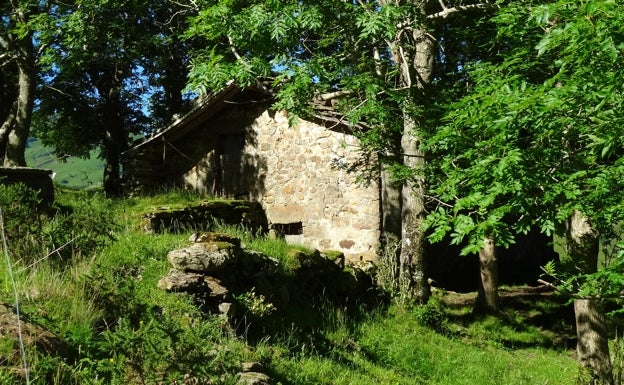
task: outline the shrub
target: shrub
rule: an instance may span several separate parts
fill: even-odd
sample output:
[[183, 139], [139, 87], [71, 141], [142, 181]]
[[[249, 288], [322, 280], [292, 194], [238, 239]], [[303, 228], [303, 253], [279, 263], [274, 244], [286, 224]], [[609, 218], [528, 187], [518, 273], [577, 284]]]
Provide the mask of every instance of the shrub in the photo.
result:
[[113, 204], [99, 193], [76, 193], [60, 192], [51, 212], [43, 212], [40, 206], [40, 200], [36, 191], [20, 183], [9, 185], [0, 185], [0, 205], [4, 231], [9, 251], [14, 259], [29, 267], [44, 259], [63, 260], [90, 255], [113, 240], [116, 233], [122, 228], [115, 221], [112, 211]]
[[60, 193], [56, 203], [56, 214], [43, 228], [43, 233], [47, 247], [50, 251], [54, 250], [56, 256], [62, 259], [73, 258], [78, 258], [91, 255], [95, 251], [103, 247], [113, 241], [118, 233], [122, 230], [122, 226], [117, 222], [114, 215], [114, 204], [111, 200], [106, 198], [99, 192], [92, 192], [70, 193]]
[[443, 305], [438, 300], [431, 298], [426, 304], [418, 306], [414, 308], [414, 318], [423, 326], [430, 328], [439, 333], [446, 334], [448, 331], [448, 318], [444, 312]]
[[27, 262], [31, 260], [36, 254], [33, 249], [40, 249], [40, 236], [44, 220], [44, 214], [40, 208], [40, 200], [36, 191], [20, 183], [7, 185], [5, 184], [0, 184], [0, 209], [2, 213], [2, 221], [3, 233], [9, 249], [14, 258], [23, 260]]

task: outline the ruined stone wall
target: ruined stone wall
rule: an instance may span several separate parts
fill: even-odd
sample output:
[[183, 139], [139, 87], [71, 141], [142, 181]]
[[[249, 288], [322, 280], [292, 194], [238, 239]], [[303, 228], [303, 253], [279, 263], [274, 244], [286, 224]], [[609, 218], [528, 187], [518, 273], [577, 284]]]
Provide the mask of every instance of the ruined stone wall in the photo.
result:
[[359, 142], [355, 137], [328, 129], [302, 119], [296, 127], [290, 127], [286, 114], [270, 112], [262, 104], [244, 103], [233, 103], [216, 115], [200, 124], [186, 135], [177, 139], [158, 141], [141, 149], [141, 155], [124, 163], [126, 185], [146, 186], [180, 184], [200, 192], [219, 197], [257, 200], [262, 204], [273, 232], [284, 237], [287, 241], [322, 250], [338, 250], [344, 252], [346, 257], [354, 259], [374, 259], [380, 233], [379, 192], [376, 181], [365, 187], [356, 182], [357, 175], [346, 171], [347, 167], [359, 159]]
[[254, 141], [248, 142], [245, 147], [248, 161], [263, 163], [248, 166], [263, 171], [258, 177], [263, 183], [262, 192], [253, 198], [259, 199], [266, 211], [268, 219], [275, 231], [282, 232], [288, 241], [323, 250], [340, 250], [349, 258], [374, 258], [379, 240], [380, 225], [379, 204], [379, 191], [376, 182], [364, 187], [357, 183], [355, 174], [347, 172], [342, 166], [350, 165], [358, 159], [359, 142], [355, 137], [330, 130], [302, 119], [296, 127], [290, 127], [285, 113], [272, 114], [266, 111], [253, 122], [250, 128], [254, 136]]

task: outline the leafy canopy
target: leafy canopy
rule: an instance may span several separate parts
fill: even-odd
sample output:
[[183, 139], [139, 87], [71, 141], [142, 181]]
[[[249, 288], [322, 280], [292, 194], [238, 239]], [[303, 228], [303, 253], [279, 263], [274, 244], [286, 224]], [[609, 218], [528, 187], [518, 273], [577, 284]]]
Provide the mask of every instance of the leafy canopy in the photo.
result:
[[624, 4], [609, 0], [594, 0], [579, 2], [561, 1], [530, 7], [515, 3], [500, 10], [494, 19], [499, 32], [493, 49], [499, 53], [494, 58], [471, 63], [468, 72], [468, 95], [449, 107], [443, 125], [427, 144], [435, 162], [431, 173], [432, 191], [442, 201], [427, 220], [434, 242], [450, 234], [455, 243], [464, 245], [464, 253], [476, 252], [485, 236], [494, 236], [502, 246], [514, 241], [512, 234], [537, 226], [546, 234], [552, 234], [576, 209], [588, 217], [600, 232], [613, 237], [615, 227], [623, 218], [621, 190], [624, 182], [624, 128], [622, 121], [624, 70], [621, 64], [624, 46]]

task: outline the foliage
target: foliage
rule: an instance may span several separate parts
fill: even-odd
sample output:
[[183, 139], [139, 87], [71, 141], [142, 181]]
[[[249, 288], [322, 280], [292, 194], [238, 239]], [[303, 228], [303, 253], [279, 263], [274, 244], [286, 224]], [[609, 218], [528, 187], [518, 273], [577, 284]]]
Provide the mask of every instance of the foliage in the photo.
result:
[[623, 98], [615, 90], [621, 88], [621, 5], [611, 1], [590, 1], [581, 3], [556, 2], [531, 8], [515, 3], [503, 8], [493, 20], [499, 24], [498, 44], [507, 46], [496, 59], [476, 62], [470, 65], [467, 79], [468, 95], [449, 107], [444, 126], [429, 140], [428, 147], [437, 160], [431, 171], [432, 192], [438, 196], [441, 202], [427, 220], [434, 242], [450, 232], [454, 243], [463, 245], [465, 254], [477, 251], [483, 238], [492, 234], [501, 246], [513, 242], [513, 234], [535, 226], [548, 235], [562, 230], [564, 222], [576, 209], [591, 219], [593, 225], [608, 238], [614, 234], [614, 225], [622, 220], [621, 197], [613, 192], [622, 189], [622, 157], [623, 153], [620, 108]]
[[[88, 158], [93, 150], [99, 150], [99, 156], [105, 161], [104, 188], [108, 194], [119, 194], [120, 154], [130, 145], [130, 138], [155, 130], [149, 123], [161, 125], [169, 122], [173, 114], [181, 112], [184, 106], [181, 90], [185, 82], [185, 53], [173, 37], [182, 27], [177, 21], [184, 12], [182, 4], [172, 8], [168, 2], [112, 1], [101, 3], [78, 1], [74, 3], [58, 3], [54, 5], [54, 28], [38, 31], [42, 49], [39, 97], [34, 124], [35, 135], [62, 157], [69, 155]], [[149, 106], [150, 99], [155, 103], [165, 101], [171, 105], [167, 108]]]
[[[616, 259], [605, 269], [596, 272], [598, 252], [589, 247], [600, 235], [612, 241], [623, 218], [622, 197], [614, 192], [622, 190], [624, 149], [621, 107], [624, 99], [618, 89], [622, 89], [623, 19], [623, 4], [609, 0], [591, 0], [584, 2], [557, 1], [535, 6], [515, 2], [499, 11], [494, 20], [497, 24], [499, 45], [510, 44], [492, 60], [481, 60], [471, 64], [467, 73], [468, 94], [449, 106], [445, 118], [445, 125], [433, 135], [427, 146], [437, 160], [430, 171], [432, 191], [440, 199], [427, 221], [433, 240], [440, 240], [449, 232], [454, 243], [463, 245], [463, 253], [477, 253], [484, 238], [493, 238], [497, 244], [505, 246], [513, 241], [514, 234], [537, 228], [549, 236], [556, 232], [566, 236], [571, 268], [552, 277], [575, 298], [595, 299], [622, 294], [622, 263]], [[579, 349], [579, 361], [590, 368], [593, 374], [609, 382], [611, 368], [604, 329], [592, 323], [589, 330], [602, 341], [600, 351], [590, 362], [583, 349]], [[577, 314], [579, 322], [579, 347], [583, 347], [590, 334], [580, 326], [584, 314]], [[586, 226], [584, 235], [574, 227], [582, 221]]]
[[265, 316], [270, 314], [276, 310], [275, 306], [270, 302], [268, 302], [264, 295], [260, 294], [256, 294], [254, 287], [249, 291], [241, 294], [236, 297], [239, 304], [243, 305], [247, 312], [251, 315], [255, 317], [260, 317]]
[[71, 257], [75, 258], [88, 257], [116, 239], [122, 227], [110, 214], [114, 203], [103, 196], [101, 192], [95, 192], [85, 192], [61, 194], [55, 203], [57, 210], [52, 220], [48, 221], [43, 229], [43, 233], [48, 239], [54, 249], [58, 257], [63, 258]]
[[430, 328], [435, 331], [441, 333], [448, 333], [448, 321], [443, 309], [443, 305], [433, 297], [425, 304], [414, 307], [414, 317], [422, 326]]
[[35, 98], [35, 85], [37, 73], [36, 63], [38, 54], [37, 37], [38, 25], [46, 25], [50, 8], [47, 2], [41, 2], [29, 0], [16, 0], [0, 4], [0, 126], [0, 158], [5, 167], [25, 166], [24, 152], [29, 133]]
[[0, 184], [0, 208], [2, 211], [2, 223], [8, 244], [16, 259], [20, 259], [24, 258], [28, 261], [32, 260], [32, 247], [35, 247], [40, 233], [44, 224], [44, 214], [40, 205], [40, 200], [37, 192], [21, 183], [15, 184]]
[[3, 212], [4, 225], [8, 244], [14, 258], [29, 267], [47, 258], [58, 260], [84, 257], [93, 253], [112, 241], [119, 227], [110, 216], [110, 202], [97, 193], [61, 194], [51, 212], [47, 212], [41, 205], [38, 196], [38, 192], [21, 184], [0, 184], [0, 206]]
[[[402, 181], [419, 171], [402, 168], [400, 159], [400, 138], [404, 128], [403, 113], [412, 114], [414, 118], [426, 116], [435, 124], [437, 109], [421, 108], [425, 101], [423, 95], [413, 98], [418, 77], [416, 73], [403, 88], [401, 64], [415, 51], [414, 44], [408, 37], [418, 28], [426, 30], [429, 38], [439, 41], [439, 52], [434, 52], [435, 76], [439, 85], [451, 85], [459, 69], [451, 63], [465, 61], [474, 56], [480, 42], [491, 28], [481, 23], [479, 33], [466, 33], [466, 26], [474, 22], [476, 18], [459, 13], [451, 22], [430, 17], [440, 5], [435, 2], [389, 2], [385, 1], [361, 2], [343, 2], [327, 0], [304, 2], [291, 1], [283, 2], [259, 0], [243, 4], [219, 1], [198, 1], [198, 15], [191, 18], [185, 37], [200, 40], [205, 48], [194, 50], [188, 90], [206, 93], [220, 89], [233, 80], [242, 86], [256, 85], [263, 88], [262, 80], [270, 79], [269, 90], [275, 93], [275, 108], [287, 110], [293, 116], [308, 117], [316, 114], [311, 103], [315, 99], [331, 100], [331, 107], [345, 115], [339, 123], [354, 124], [354, 133], [361, 138], [364, 152], [375, 154], [385, 163], [391, 164], [395, 180]], [[423, 127], [428, 120], [422, 119]]]

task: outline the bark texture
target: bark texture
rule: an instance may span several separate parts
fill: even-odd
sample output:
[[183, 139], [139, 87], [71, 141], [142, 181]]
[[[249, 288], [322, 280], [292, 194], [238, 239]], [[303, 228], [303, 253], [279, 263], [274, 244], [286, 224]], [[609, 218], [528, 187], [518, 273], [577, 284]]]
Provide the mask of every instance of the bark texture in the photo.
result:
[[394, 183], [393, 184], [391, 174], [383, 164], [380, 168], [380, 208], [382, 213], [381, 222], [381, 227], [385, 236], [400, 239], [401, 233], [401, 188]]
[[480, 278], [476, 306], [475, 310], [485, 312], [494, 313], [498, 312], [499, 308], [498, 279], [498, 264], [495, 245], [495, 240], [491, 237], [484, 239], [483, 246], [479, 252]]
[[[607, 330], [602, 309], [595, 299], [576, 299], [574, 303], [575, 316], [577, 333], [577, 358], [580, 364], [590, 372], [591, 378], [589, 383], [593, 385], [604, 384], [614, 384], [607, 338]], [[590, 274], [597, 271], [597, 266], [599, 247], [599, 234], [592, 226], [589, 219], [576, 210], [568, 220], [566, 226], [567, 255], [573, 261], [576, 269], [582, 273]]]
[[[14, 100], [0, 127], [0, 155], [2, 159], [2, 165], [6, 167], [26, 166], [24, 153], [29, 134], [35, 95], [35, 79], [36, 75], [35, 56], [31, 32], [24, 36], [19, 38], [11, 35], [7, 36], [0, 36], [0, 46], [12, 54], [15, 63], [17, 75], [17, 85]], [[23, 23], [27, 22], [26, 17], [22, 12], [16, 12], [16, 18]]]
[[18, 91], [17, 107], [14, 125], [8, 134], [8, 138], [4, 162], [4, 167], [9, 167], [26, 166], [25, 155], [25, 149], [29, 134], [34, 103], [35, 83], [35, 61], [33, 53], [34, 49], [31, 36], [29, 35], [19, 43], [22, 54], [18, 62]]
[[[413, 171], [413, 176], [404, 182], [402, 190], [402, 238], [400, 256], [401, 273], [406, 277], [411, 286], [414, 299], [419, 302], [426, 302], [430, 295], [430, 289], [426, 275], [427, 271], [425, 251], [426, 237], [422, 227], [426, 215], [424, 198], [426, 189], [424, 177], [425, 155], [420, 146], [420, 140], [418, 129], [421, 122], [416, 121], [412, 111], [404, 111], [404, 126], [401, 141], [401, 147], [403, 154], [403, 164]], [[404, 86], [413, 89], [412, 99], [409, 104], [426, 104], [429, 88], [433, 73], [433, 61], [435, 53], [435, 42], [425, 29], [415, 29], [410, 36], [410, 42], [399, 49], [397, 56], [402, 58], [401, 65], [401, 81]], [[410, 50], [405, 47], [414, 47]]]
[[607, 337], [607, 328], [603, 312], [600, 305], [594, 300], [586, 299], [578, 299], [574, 301], [574, 306], [577, 335], [577, 357], [581, 365], [589, 370], [591, 378], [589, 384], [593, 385], [614, 384], [612, 372], [612, 366], [610, 358]]

